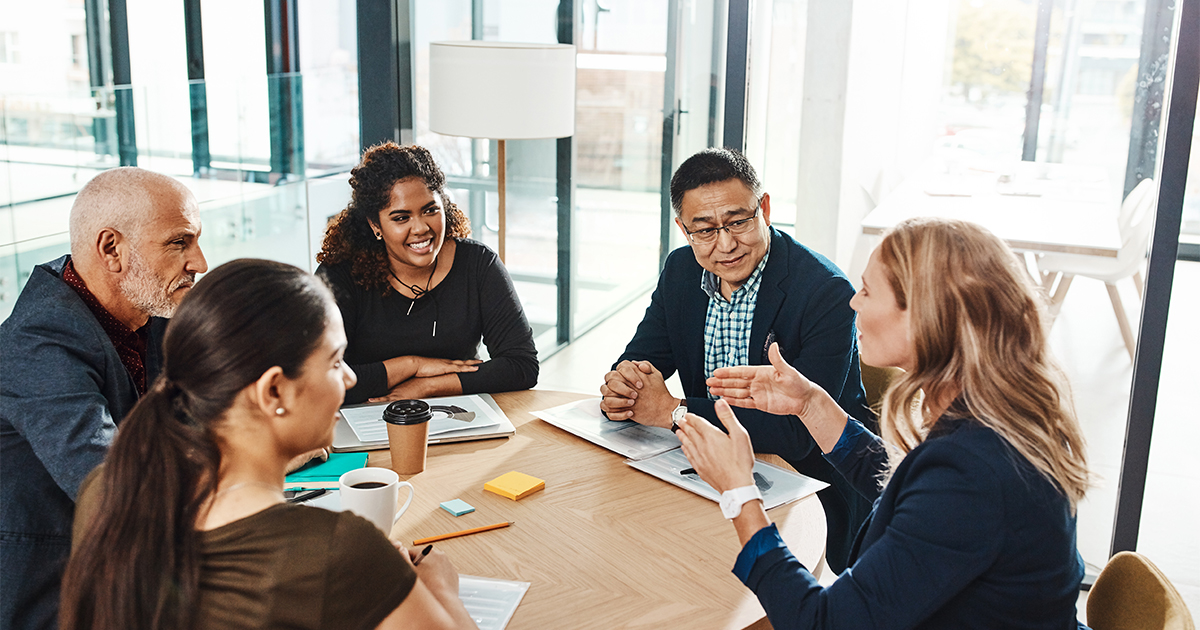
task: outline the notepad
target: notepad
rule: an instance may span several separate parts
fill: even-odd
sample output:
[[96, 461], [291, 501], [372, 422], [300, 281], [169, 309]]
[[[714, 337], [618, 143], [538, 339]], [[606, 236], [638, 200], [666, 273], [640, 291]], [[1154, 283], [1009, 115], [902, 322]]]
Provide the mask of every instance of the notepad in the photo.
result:
[[517, 471], [512, 471], [485, 483], [484, 489], [513, 500], [518, 500], [545, 488], [545, 481]]
[[322, 487], [329, 484], [335, 486], [342, 474], [351, 470], [365, 467], [367, 462], [367, 453], [331, 453], [327, 462], [306, 466], [295, 472], [286, 476], [286, 486], [290, 488], [299, 487]]
[[475, 511], [475, 508], [459, 498], [453, 500], [440, 503], [440, 507], [453, 515], [457, 517]]

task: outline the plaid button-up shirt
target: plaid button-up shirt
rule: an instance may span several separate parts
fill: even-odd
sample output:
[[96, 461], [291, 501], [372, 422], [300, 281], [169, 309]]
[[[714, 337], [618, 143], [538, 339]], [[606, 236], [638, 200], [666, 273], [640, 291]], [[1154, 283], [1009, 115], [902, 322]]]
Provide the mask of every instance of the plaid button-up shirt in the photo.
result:
[[[743, 285], [732, 293], [728, 301], [720, 292], [720, 279], [710, 271], [704, 271], [701, 278], [701, 287], [710, 298], [706, 316], [704, 333], [705, 353], [705, 377], [711, 377], [717, 368], [745, 365], [749, 363], [748, 354], [752, 325], [762, 274], [770, 255], [769, 250]], [[710, 392], [709, 397], [715, 399]]]

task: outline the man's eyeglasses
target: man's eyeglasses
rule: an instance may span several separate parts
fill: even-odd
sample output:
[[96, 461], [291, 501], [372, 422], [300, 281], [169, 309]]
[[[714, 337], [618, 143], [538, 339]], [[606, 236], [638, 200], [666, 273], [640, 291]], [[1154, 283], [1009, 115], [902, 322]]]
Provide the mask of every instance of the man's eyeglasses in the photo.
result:
[[760, 197], [751, 217], [734, 221], [723, 226], [698, 229], [694, 231], [688, 231], [685, 227], [684, 229], [692, 243], [698, 245], [705, 245], [714, 243], [717, 239], [720, 231], [724, 230], [734, 236], [745, 234], [751, 231], [755, 227], [754, 223], [759, 214], [761, 207], [762, 198]]

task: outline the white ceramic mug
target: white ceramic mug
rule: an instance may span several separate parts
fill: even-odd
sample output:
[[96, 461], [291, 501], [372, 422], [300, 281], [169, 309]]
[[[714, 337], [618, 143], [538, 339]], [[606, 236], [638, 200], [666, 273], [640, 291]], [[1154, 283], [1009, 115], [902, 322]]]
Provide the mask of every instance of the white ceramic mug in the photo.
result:
[[[415, 491], [411, 483], [400, 481], [398, 475], [392, 470], [385, 468], [361, 468], [344, 473], [339, 480], [342, 509], [352, 512], [372, 522], [386, 535], [390, 535], [391, 529], [411, 504]], [[408, 487], [408, 497], [397, 511], [400, 487]], [[365, 483], [383, 484], [372, 488], [357, 488], [353, 486]]]

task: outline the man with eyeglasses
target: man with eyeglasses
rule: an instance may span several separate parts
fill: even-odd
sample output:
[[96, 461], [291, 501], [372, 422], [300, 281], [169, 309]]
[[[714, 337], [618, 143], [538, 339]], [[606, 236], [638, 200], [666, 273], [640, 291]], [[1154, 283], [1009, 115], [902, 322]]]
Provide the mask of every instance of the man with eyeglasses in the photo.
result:
[[[686, 412], [700, 415], [720, 428], [705, 381], [718, 367], [769, 364], [767, 352], [772, 343], [778, 343], [783, 358], [834, 397], [845, 410], [858, 413], [866, 406], [855, 338], [854, 313], [848, 304], [855, 291], [843, 272], [828, 260], [770, 225], [770, 196], [763, 191], [754, 169], [739, 151], [711, 147], [692, 156], [681, 165], [671, 180], [670, 191], [676, 222], [691, 244], [669, 254], [650, 305], [635, 334], [601, 386], [602, 409], [609, 418], [668, 428]], [[799, 419], [738, 408], [738, 418], [748, 431], [756, 451], [778, 454], [800, 472], [833, 484], [819, 493], [828, 524], [827, 561], [836, 573], [844, 569], [855, 533], [871, 506], [832, 468]], [[672, 397], [663, 380], [678, 371], [686, 399]]]

